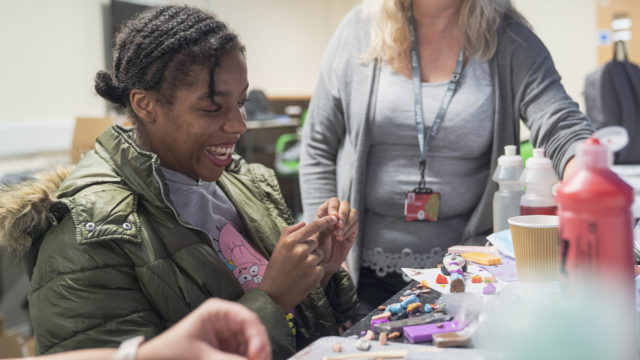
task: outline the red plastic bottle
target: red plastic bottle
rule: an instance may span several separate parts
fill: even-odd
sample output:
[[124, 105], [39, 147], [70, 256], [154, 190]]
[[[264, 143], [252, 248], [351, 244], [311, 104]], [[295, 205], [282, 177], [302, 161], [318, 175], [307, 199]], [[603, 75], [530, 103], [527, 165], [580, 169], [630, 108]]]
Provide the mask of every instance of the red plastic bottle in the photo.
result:
[[600, 302], [611, 307], [608, 312], [616, 326], [603, 331], [616, 331], [619, 337], [618, 355], [614, 358], [625, 359], [638, 359], [635, 295], [633, 238], [632, 231], [633, 225], [631, 207], [634, 197], [633, 188], [627, 184], [610, 169], [610, 158], [608, 149], [593, 136], [577, 147], [577, 156], [578, 170], [562, 183], [557, 190], [556, 197], [559, 208], [559, 245], [558, 250], [561, 275], [576, 294], [582, 292], [582, 296], [597, 296]]
[[634, 256], [632, 230], [633, 226], [631, 208], [634, 199], [633, 188], [625, 182], [609, 168], [608, 151], [606, 146], [601, 144], [594, 136], [578, 146], [577, 152], [578, 170], [558, 187], [556, 196], [558, 207], [560, 240], [559, 249], [562, 270], [568, 277], [582, 273], [588, 276], [595, 274], [608, 274], [628, 286], [630, 290], [634, 290]]

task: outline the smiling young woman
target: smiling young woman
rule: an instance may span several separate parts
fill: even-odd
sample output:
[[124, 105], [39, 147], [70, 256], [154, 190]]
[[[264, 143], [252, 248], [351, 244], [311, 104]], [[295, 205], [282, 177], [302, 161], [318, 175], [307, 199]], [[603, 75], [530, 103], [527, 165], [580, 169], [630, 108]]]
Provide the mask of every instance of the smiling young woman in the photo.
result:
[[358, 305], [350, 275], [340, 268], [357, 234], [357, 212], [346, 203], [332, 197], [318, 208], [315, 221], [295, 224], [280, 193], [274, 172], [258, 164], [248, 164], [233, 152], [237, 138], [246, 131], [244, 104], [248, 90], [247, 70], [243, 46], [225, 24], [201, 10], [184, 6], [165, 6], [151, 9], [125, 25], [116, 38], [113, 72], [98, 71], [95, 82], [97, 94], [128, 110], [135, 128], [110, 127], [96, 141], [95, 151], [89, 152], [71, 172], [62, 171], [17, 185], [0, 196], [0, 245], [24, 252], [31, 283], [29, 302], [37, 354], [92, 347], [114, 347], [127, 338], [143, 334], [148, 340], [162, 332], [212, 296], [239, 302], [256, 313], [268, 331], [274, 358], [286, 358], [320, 336], [338, 335], [338, 327], [351, 317]]

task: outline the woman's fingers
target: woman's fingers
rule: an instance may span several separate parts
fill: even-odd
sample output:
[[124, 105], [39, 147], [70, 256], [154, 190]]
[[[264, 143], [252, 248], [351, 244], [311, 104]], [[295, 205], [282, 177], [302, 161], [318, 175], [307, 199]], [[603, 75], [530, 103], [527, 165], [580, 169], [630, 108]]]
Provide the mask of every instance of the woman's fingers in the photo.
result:
[[[326, 217], [319, 218], [291, 232], [291, 236], [294, 236], [294, 241], [297, 243], [305, 243], [314, 235], [326, 229], [335, 225], [337, 221], [336, 217], [330, 216], [324, 216]], [[317, 246], [317, 240], [316, 242], [316, 248]]]

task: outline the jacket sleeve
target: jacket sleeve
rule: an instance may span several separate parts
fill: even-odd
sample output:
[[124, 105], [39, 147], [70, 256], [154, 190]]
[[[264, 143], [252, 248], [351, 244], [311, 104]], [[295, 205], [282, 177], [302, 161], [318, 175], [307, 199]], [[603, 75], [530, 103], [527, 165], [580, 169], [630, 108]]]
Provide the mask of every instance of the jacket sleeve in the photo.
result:
[[339, 150], [345, 140], [346, 127], [345, 123], [346, 119], [343, 109], [343, 102], [338, 91], [338, 85], [336, 69], [341, 67], [336, 66], [337, 59], [346, 56], [341, 52], [345, 46], [345, 38], [348, 27], [344, 21], [340, 26], [331, 41], [322, 60], [320, 74], [311, 101], [308, 114], [302, 131], [301, 148], [299, 171], [301, 195], [304, 217], [304, 221], [312, 221], [319, 206], [329, 198], [337, 196], [336, 169], [336, 163]]
[[31, 288], [28, 296], [31, 320], [34, 332], [37, 354], [55, 353], [68, 350], [99, 347], [117, 347], [124, 339], [143, 334], [148, 340], [163, 331], [167, 326], [154, 310], [141, 289], [137, 279], [135, 266], [119, 248], [116, 242], [95, 242], [82, 244], [77, 242], [71, 216], [67, 216], [58, 226], [49, 230], [41, 246], [31, 280]]
[[359, 302], [356, 289], [350, 274], [341, 267], [330, 279], [325, 289], [326, 296], [332, 309], [333, 315], [338, 325], [344, 324], [347, 321], [353, 319], [359, 306]]
[[590, 121], [579, 109], [578, 104], [573, 101], [566, 92], [561, 82], [561, 78], [554, 65], [550, 54], [544, 45], [537, 36], [527, 29], [522, 29], [523, 25], [516, 25], [510, 29], [517, 33], [517, 40], [513, 40], [520, 48], [514, 51], [512, 84], [515, 94], [515, 104], [517, 112], [531, 132], [531, 142], [534, 147], [544, 147], [546, 156], [551, 159], [557, 174], [561, 177], [567, 162], [575, 153], [575, 143], [586, 138], [595, 131]]
[[257, 289], [252, 289], [243, 295], [238, 302], [256, 313], [267, 330], [272, 350], [272, 359], [283, 359], [292, 356], [296, 350], [294, 343], [294, 336], [283, 311], [266, 293]]

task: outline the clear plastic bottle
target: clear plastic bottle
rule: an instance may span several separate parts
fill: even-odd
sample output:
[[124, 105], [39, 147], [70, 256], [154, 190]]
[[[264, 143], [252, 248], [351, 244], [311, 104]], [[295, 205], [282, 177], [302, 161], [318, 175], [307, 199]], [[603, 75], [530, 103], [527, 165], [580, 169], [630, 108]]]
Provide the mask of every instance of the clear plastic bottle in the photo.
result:
[[522, 157], [516, 154], [516, 145], [507, 145], [505, 148], [505, 154], [499, 157], [497, 166], [492, 178], [499, 185], [499, 189], [495, 192], [493, 200], [493, 231], [496, 232], [503, 230], [509, 229], [508, 218], [520, 215], [520, 200], [524, 192], [524, 188], [520, 181], [520, 177], [523, 171], [523, 164]]
[[521, 197], [520, 206], [520, 215], [556, 215], [557, 211], [557, 206], [552, 191], [553, 186], [558, 183], [559, 179], [554, 170], [550, 159], [544, 157], [544, 149], [540, 148], [533, 149], [533, 157], [529, 158], [526, 163], [525, 168], [520, 178], [520, 182], [526, 187], [525, 194]]

